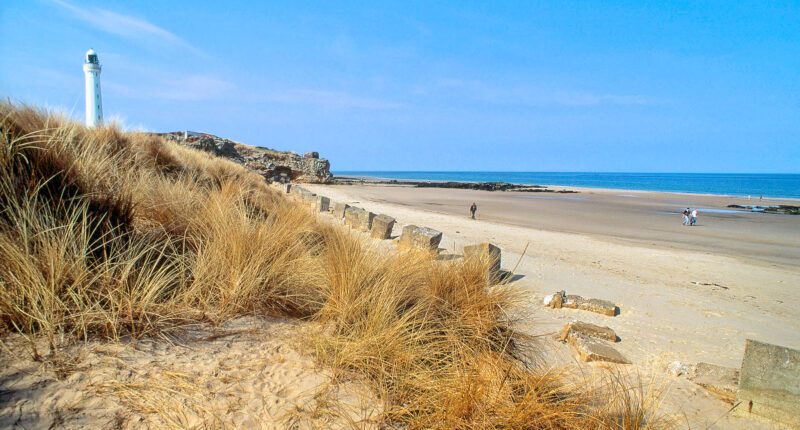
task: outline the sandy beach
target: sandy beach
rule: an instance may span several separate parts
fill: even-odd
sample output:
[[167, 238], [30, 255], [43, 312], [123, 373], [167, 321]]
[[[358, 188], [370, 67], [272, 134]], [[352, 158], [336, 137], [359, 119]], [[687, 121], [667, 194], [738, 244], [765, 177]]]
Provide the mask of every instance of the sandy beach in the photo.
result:
[[[349, 423], [357, 422], [367, 428], [374, 427], [373, 421], [379, 414], [376, 396], [364, 385], [351, 382], [338, 383], [331, 373], [320, 369], [308, 355], [304, 354], [296, 341], [307, 327], [285, 319], [250, 316], [234, 319], [219, 326], [199, 325], [189, 328], [170, 338], [152, 338], [139, 341], [111, 342], [99, 340], [76, 344], [50, 358], [46, 366], [22, 354], [0, 356], [0, 382], [4, 388], [0, 416], [0, 428], [162, 428], [167, 424], [173, 428], [206, 428], [211, 421], [221, 428], [285, 429], [289, 422], [302, 428], [347, 428]], [[337, 408], [327, 415], [325, 424], [319, 422], [320, 399], [337, 399]], [[6, 346], [17, 352], [25, 349], [24, 341], [17, 336], [5, 340]]]
[[[399, 235], [403, 225], [412, 224], [430, 227], [443, 232], [442, 253], [459, 254], [465, 245], [488, 241], [503, 248], [502, 268], [514, 271], [516, 282], [527, 294], [522, 326], [533, 335], [556, 332], [565, 322], [575, 319], [612, 327], [622, 340], [615, 346], [641, 370], [662, 369], [673, 360], [691, 363], [705, 362], [732, 367], [740, 366], [746, 338], [800, 349], [800, 332], [797, 321], [800, 314], [800, 217], [730, 210], [727, 205], [760, 203], [731, 197], [596, 189], [576, 189], [574, 194], [499, 192], [364, 184], [360, 185], [307, 185], [310, 191], [378, 213], [389, 214], [397, 219], [394, 235]], [[543, 308], [541, 298], [558, 290], [612, 301], [620, 307], [620, 315], [613, 318], [576, 310]], [[725, 414], [726, 405], [674, 380], [680, 411], [709, 426], [712, 413]], [[696, 227], [682, 226], [680, 211], [685, 207], [700, 208]], [[717, 422], [718, 428], [749, 427], [728, 419]], [[474, 201], [479, 207], [476, 221], [469, 218], [468, 207]], [[790, 200], [770, 200], [760, 204], [797, 204]]]

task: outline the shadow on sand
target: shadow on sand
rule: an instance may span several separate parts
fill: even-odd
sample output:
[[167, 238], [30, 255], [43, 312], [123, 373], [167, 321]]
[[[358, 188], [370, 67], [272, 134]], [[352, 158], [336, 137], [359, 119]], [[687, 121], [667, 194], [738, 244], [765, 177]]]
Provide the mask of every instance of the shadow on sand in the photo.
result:
[[509, 271], [504, 270], [500, 270], [498, 277], [498, 282], [515, 282], [524, 278], [526, 275], [519, 274], [515, 274]]

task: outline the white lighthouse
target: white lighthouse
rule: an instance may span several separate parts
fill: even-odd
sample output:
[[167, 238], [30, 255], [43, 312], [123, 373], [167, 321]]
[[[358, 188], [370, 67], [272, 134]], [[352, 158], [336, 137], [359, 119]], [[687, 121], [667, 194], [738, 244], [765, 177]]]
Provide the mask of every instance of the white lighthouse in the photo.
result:
[[100, 83], [101, 66], [96, 53], [92, 48], [86, 52], [85, 63], [83, 67], [85, 75], [85, 91], [86, 113], [86, 123], [87, 127], [95, 127], [102, 124], [103, 116]]

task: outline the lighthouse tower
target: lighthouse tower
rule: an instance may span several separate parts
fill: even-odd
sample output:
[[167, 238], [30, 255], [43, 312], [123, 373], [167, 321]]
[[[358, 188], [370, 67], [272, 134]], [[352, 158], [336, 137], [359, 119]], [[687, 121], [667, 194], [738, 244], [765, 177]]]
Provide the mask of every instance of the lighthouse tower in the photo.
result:
[[86, 123], [87, 127], [95, 127], [101, 125], [103, 120], [100, 80], [101, 66], [96, 53], [92, 48], [86, 52], [85, 63], [83, 67], [85, 75], [85, 91], [86, 113]]

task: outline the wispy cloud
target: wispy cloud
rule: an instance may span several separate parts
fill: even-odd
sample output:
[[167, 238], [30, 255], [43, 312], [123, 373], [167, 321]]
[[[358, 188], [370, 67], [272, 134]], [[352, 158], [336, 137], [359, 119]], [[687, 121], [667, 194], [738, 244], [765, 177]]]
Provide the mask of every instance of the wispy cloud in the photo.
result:
[[403, 104], [372, 98], [357, 96], [346, 92], [303, 89], [296, 89], [270, 95], [263, 98], [267, 101], [291, 104], [304, 104], [316, 105], [327, 108], [336, 109], [355, 108], [381, 110], [395, 109], [400, 108]]
[[147, 43], [159, 43], [190, 51], [203, 57], [208, 55], [196, 48], [176, 35], [147, 21], [107, 10], [98, 8], [81, 8], [62, 0], [51, 0], [56, 4], [69, 11], [74, 16], [100, 30], [108, 33], [117, 35], [130, 40], [136, 40]]

